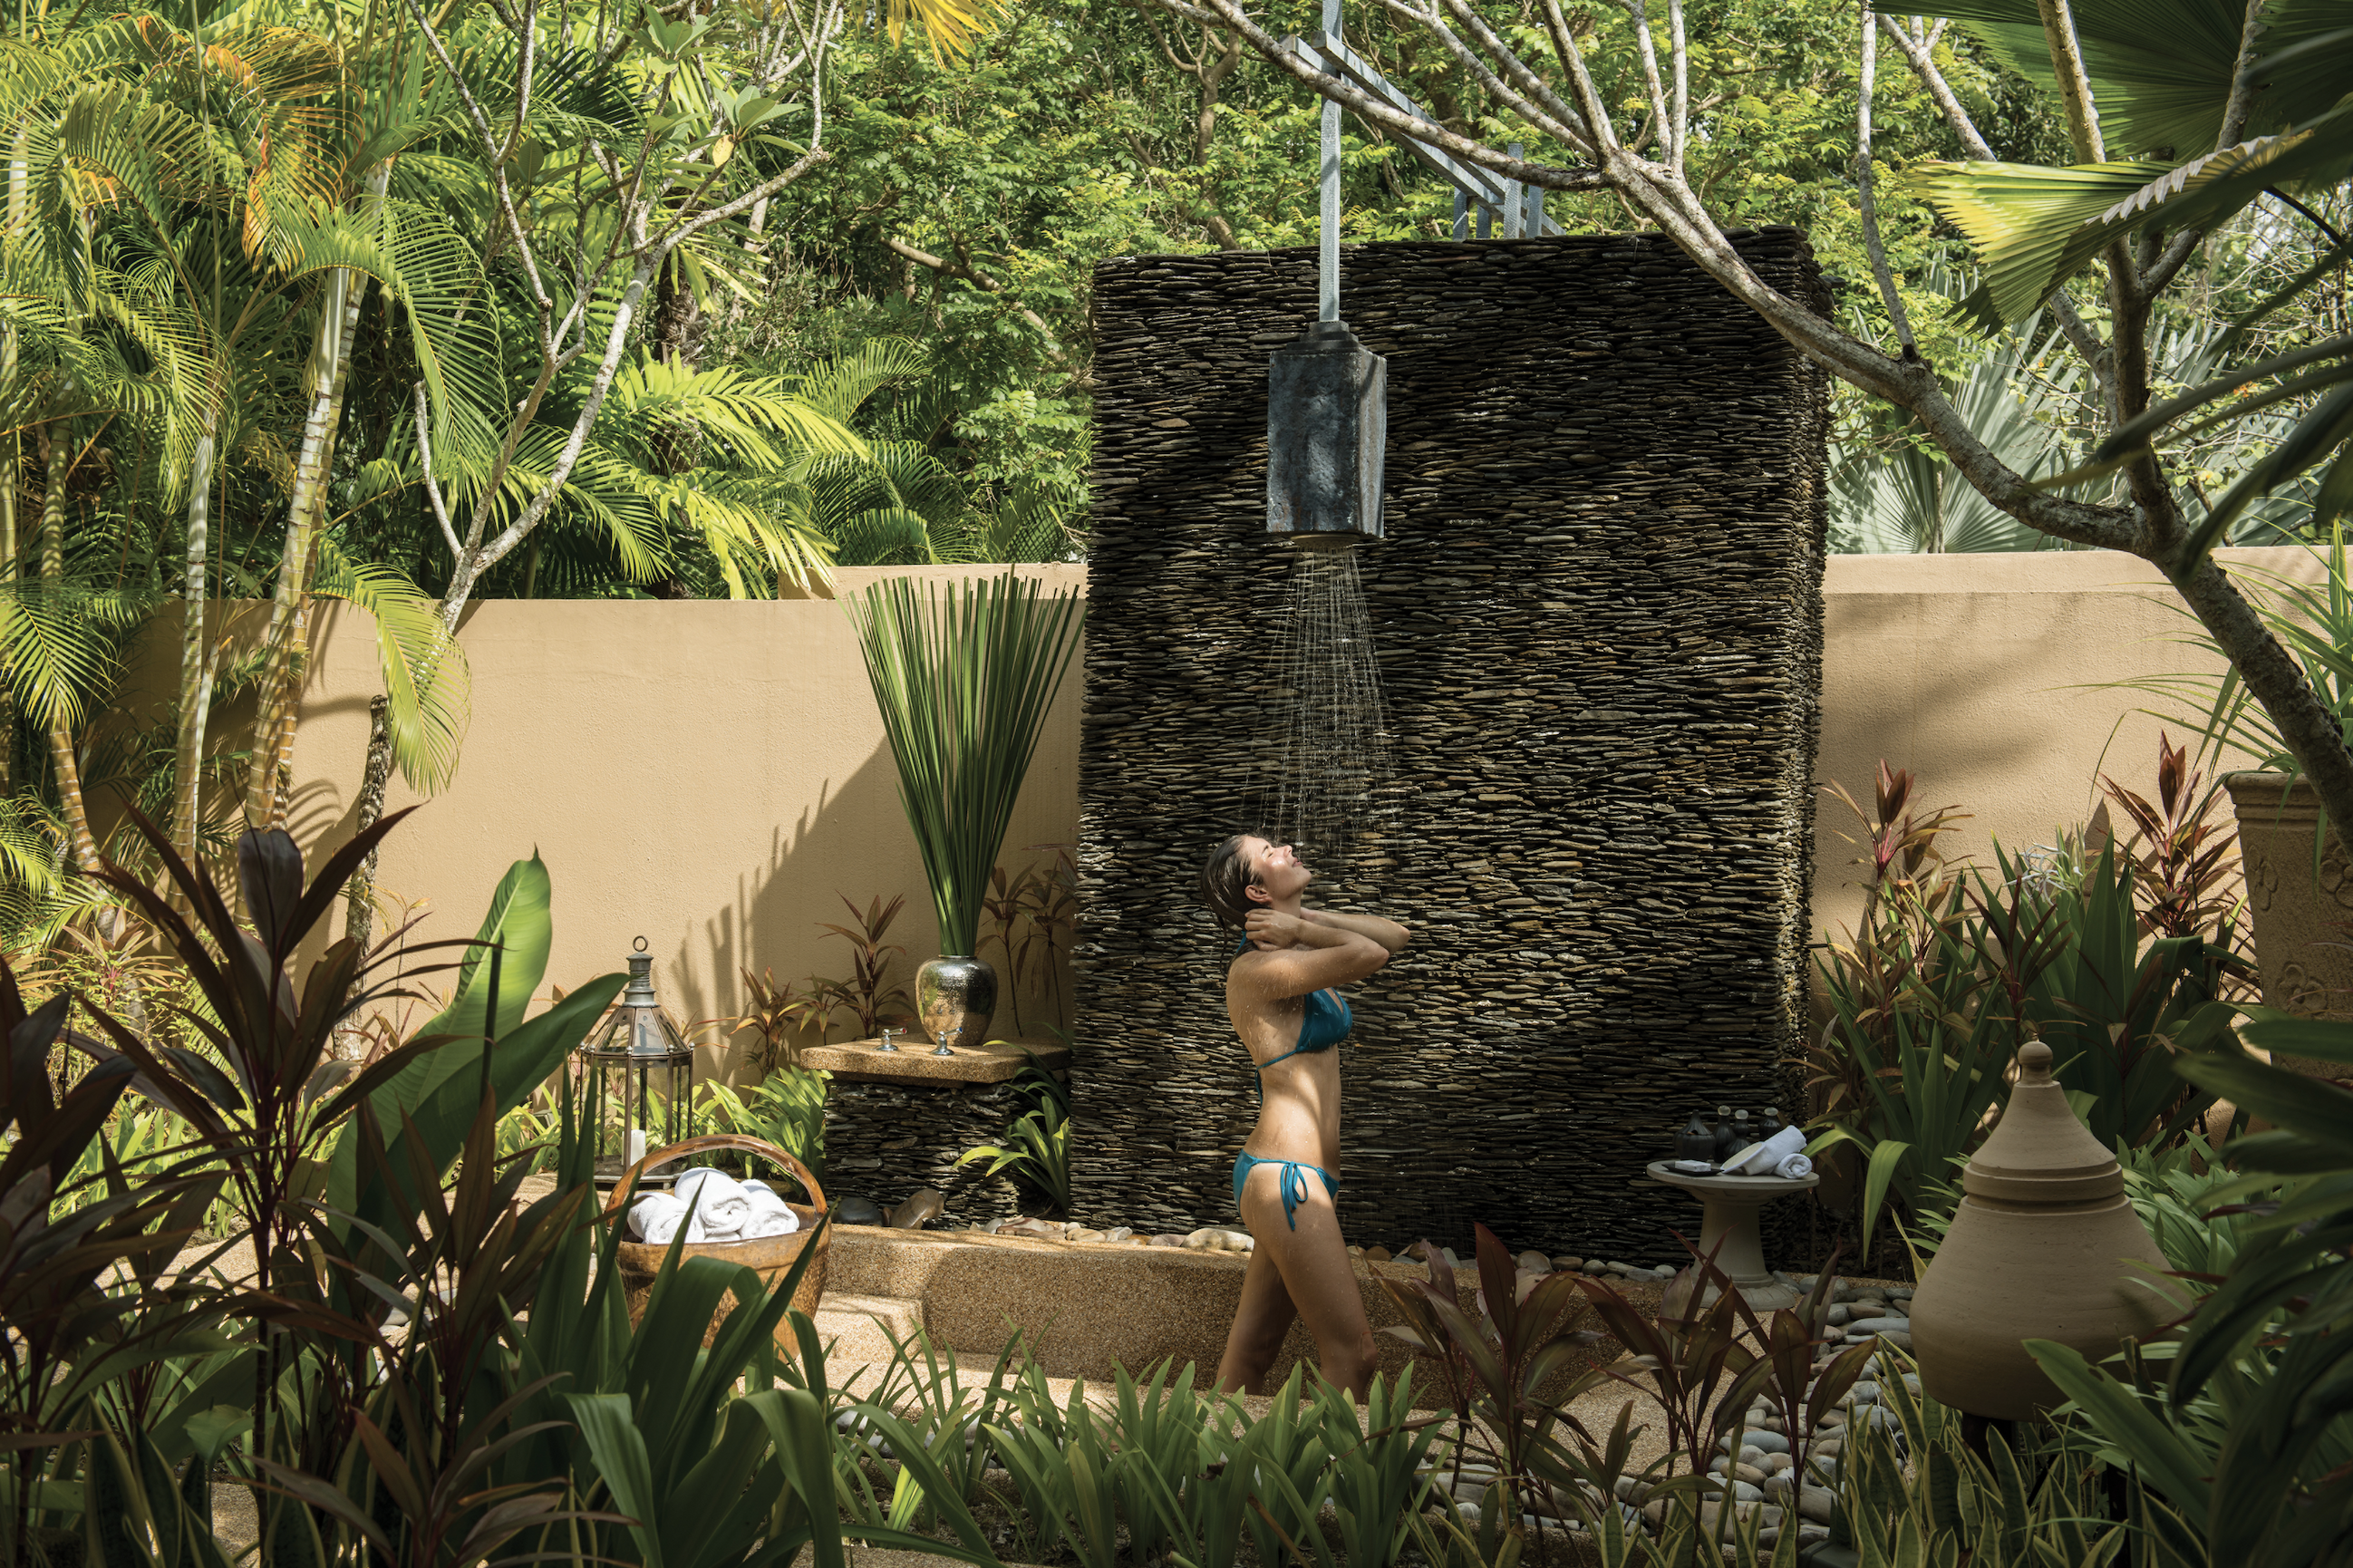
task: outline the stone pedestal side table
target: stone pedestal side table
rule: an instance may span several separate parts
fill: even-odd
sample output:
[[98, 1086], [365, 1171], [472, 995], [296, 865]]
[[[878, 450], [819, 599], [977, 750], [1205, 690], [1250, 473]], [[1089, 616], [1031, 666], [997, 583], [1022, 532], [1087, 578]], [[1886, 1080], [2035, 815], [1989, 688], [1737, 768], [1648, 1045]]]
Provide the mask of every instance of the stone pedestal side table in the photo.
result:
[[[1802, 1294], [1774, 1278], [1764, 1260], [1758, 1225], [1758, 1211], [1768, 1201], [1815, 1188], [1820, 1178], [1813, 1173], [1794, 1181], [1773, 1176], [1695, 1175], [1672, 1170], [1667, 1161], [1651, 1162], [1646, 1171], [1651, 1179], [1691, 1192], [1703, 1203], [1702, 1232], [1696, 1246], [1704, 1257], [1723, 1241], [1715, 1259], [1752, 1310], [1760, 1313], [1795, 1306]], [[1696, 1268], [1688, 1266], [1666, 1287], [1661, 1310], [1671, 1315], [1681, 1310], [1696, 1279]], [[1702, 1304], [1715, 1300], [1713, 1287]]]
[[950, 1218], [963, 1225], [1018, 1215], [1020, 1194], [1008, 1176], [983, 1177], [983, 1163], [956, 1168], [955, 1159], [968, 1147], [1001, 1142], [1008, 1124], [1031, 1103], [1010, 1082], [1032, 1062], [1068, 1083], [1071, 1052], [1059, 1045], [1023, 1047], [998, 1042], [954, 1047], [945, 1055], [919, 1040], [882, 1052], [875, 1040], [802, 1047], [799, 1064], [835, 1075], [825, 1106], [827, 1184], [847, 1214], [860, 1198], [886, 1212], [923, 1186], [945, 1194]]

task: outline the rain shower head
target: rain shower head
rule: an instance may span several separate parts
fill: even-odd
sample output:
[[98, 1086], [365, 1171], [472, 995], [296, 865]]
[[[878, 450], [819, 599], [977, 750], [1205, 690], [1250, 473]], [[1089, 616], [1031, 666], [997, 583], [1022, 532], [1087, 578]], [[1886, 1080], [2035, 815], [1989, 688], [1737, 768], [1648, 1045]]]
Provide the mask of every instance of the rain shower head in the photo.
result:
[[1341, 321], [1314, 322], [1303, 335], [1271, 356], [1268, 412], [1268, 533], [1289, 539], [1302, 549], [1341, 549], [1384, 535], [1381, 499], [1386, 425], [1386, 360], [1366, 349]]

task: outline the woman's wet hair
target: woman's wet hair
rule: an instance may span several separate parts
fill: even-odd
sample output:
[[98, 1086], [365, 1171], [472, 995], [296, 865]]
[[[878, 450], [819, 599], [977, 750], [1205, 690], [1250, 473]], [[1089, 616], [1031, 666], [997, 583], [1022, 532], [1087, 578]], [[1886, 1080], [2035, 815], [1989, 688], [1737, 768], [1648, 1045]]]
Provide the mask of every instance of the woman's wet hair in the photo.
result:
[[1237, 835], [1222, 842], [1207, 858], [1200, 872], [1200, 891], [1203, 900], [1225, 926], [1240, 927], [1245, 924], [1251, 904], [1245, 890], [1256, 880], [1254, 872], [1242, 847], [1244, 835]]

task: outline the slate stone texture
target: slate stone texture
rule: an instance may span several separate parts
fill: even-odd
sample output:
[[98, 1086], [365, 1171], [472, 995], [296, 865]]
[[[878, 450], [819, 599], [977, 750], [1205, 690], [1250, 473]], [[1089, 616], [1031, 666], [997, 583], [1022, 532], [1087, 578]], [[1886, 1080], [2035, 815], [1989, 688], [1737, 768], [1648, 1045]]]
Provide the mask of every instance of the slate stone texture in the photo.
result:
[[[1388, 363], [1387, 539], [1358, 553], [1394, 736], [1394, 812], [1310, 898], [1394, 915], [1413, 930], [1409, 950], [1351, 994], [1341, 1213], [1350, 1240], [1395, 1247], [1424, 1234], [1463, 1251], [1476, 1219], [1518, 1247], [1657, 1264], [1682, 1255], [1670, 1231], [1698, 1237], [1692, 1200], [1640, 1176], [1697, 1106], [1794, 1104], [1788, 1069], [1803, 1023], [1826, 514], [1827, 378], [1661, 237], [1578, 237], [1344, 247], [1344, 319]], [[1256, 1120], [1253, 1076], [1221, 1000], [1232, 940], [1196, 900], [1198, 866], [1216, 842], [1248, 826], [1264, 733], [1281, 731], [1271, 655], [1293, 552], [1264, 534], [1267, 355], [1314, 319], [1313, 250], [1113, 259], [1095, 272], [1097, 431], [1082, 762], [1074, 1172], [1078, 1212], [1152, 1232], [1232, 1221], [1231, 1160]], [[1802, 236], [1778, 227], [1733, 237], [1767, 282], [1826, 314], [1830, 297]]]
[[965, 1226], [1019, 1215], [1026, 1197], [1031, 1208], [1048, 1207], [1037, 1194], [1025, 1194], [1008, 1174], [988, 1175], [987, 1160], [957, 1167], [955, 1158], [974, 1146], [1003, 1146], [1009, 1124], [1033, 1109], [1035, 1100], [1008, 1082], [990, 1084], [951, 1083], [914, 1085], [857, 1080], [837, 1076], [829, 1087], [825, 1111], [826, 1184], [828, 1196], [863, 1195], [887, 1211], [925, 1184], [939, 1189], [946, 1199], [947, 1223]]

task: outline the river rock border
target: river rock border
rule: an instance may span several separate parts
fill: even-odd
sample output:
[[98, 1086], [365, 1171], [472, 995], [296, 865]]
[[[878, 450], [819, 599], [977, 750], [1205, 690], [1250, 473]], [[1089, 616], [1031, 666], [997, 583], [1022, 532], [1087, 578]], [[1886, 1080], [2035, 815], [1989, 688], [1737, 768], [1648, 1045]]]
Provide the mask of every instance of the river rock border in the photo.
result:
[[[1321, 892], [1335, 904], [1392, 910], [1415, 929], [1413, 947], [1354, 994], [1343, 1224], [1353, 1237], [1426, 1234], [1464, 1251], [1475, 1218], [1519, 1247], [1649, 1258], [1698, 1219], [1686, 1196], [1639, 1179], [1694, 1107], [1788, 1101], [1776, 1062], [1793, 1056], [1802, 1018], [1820, 655], [1827, 405], [1825, 376], [1660, 237], [1603, 237], [1512, 242], [1362, 245], [1343, 249], [1345, 318], [1388, 365], [1387, 540], [1359, 552], [1395, 737], [1397, 815]], [[1267, 356], [1314, 317], [1313, 251], [1121, 258], [1096, 269], [1096, 436], [1082, 776], [1074, 1180], [1079, 1209], [1166, 1231], [1230, 1216], [1230, 1161], [1255, 1118], [1250, 1072], [1219, 997], [1230, 942], [1193, 898], [1198, 862], [1218, 838], [1245, 826], [1255, 747], [1271, 705], [1271, 651], [1293, 556], [1263, 533]], [[1802, 237], [1771, 228], [1734, 237], [1766, 281], [1826, 312], [1829, 296]]]

